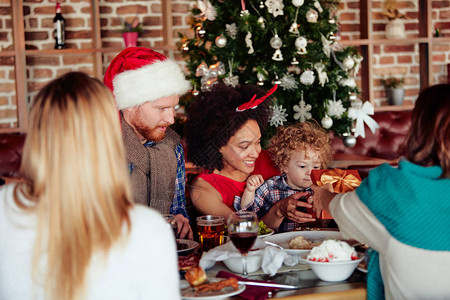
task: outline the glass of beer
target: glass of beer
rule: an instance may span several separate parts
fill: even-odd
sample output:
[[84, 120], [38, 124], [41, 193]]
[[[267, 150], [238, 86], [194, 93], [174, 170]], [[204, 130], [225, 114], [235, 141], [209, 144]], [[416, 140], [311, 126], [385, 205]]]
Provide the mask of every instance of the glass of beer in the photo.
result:
[[224, 244], [224, 236], [225, 228], [224, 217], [220, 216], [208, 215], [204, 215], [206, 216], [201, 216], [196, 218], [197, 224], [197, 228], [199, 236], [199, 240], [201, 245], [204, 252], [206, 252], [217, 246]]

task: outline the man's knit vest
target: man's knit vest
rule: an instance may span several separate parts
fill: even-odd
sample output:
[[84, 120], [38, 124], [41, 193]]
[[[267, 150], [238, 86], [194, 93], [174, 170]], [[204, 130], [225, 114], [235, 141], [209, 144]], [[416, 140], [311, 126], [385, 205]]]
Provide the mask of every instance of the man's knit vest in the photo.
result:
[[121, 122], [127, 159], [128, 164], [132, 164], [132, 169], [130, 177], [133, 195], [135, 202], [149, 206], [157, 210], [163, 214], [168, 214], [174, 198], [176, 174], [177, 172], [177, 159], [174, 152], [176, 147], [180, 142], [180, 138], [178, 134], [168, 127], [165, 138], [153, 146], [144, 146], [136, 135], [133, 128], [121, 117]]

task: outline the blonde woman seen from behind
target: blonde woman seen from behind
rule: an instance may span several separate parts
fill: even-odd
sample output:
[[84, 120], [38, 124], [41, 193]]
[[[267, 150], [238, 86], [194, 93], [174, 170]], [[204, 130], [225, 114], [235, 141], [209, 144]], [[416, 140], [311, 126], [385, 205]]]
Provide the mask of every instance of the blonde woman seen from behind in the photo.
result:
[[109, 299], [151, 299], [153, 295], [158, 295], [158, 299], [180, 299], [176, 249], [173, 233], [164, 220], [156, 211], [132, 203], [118, 115], [112, 95], [99, 81], [79, 72], [71, 72], [47, 84], [36, 97], [30, 112], [30, 126], [24, 148], [21, 170], [25, 182], [3, 186], [0, 190], [0, 236], [3, 241], [0, 245], [0, 299]]

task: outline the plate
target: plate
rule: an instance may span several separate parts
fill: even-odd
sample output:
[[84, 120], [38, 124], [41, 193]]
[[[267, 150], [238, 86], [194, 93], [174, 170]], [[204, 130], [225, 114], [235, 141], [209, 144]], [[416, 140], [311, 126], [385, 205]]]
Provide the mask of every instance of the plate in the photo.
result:
[[300, 249], [289, 249], [289, 241], [294, 238], [298, 236], [302, 236], [307, 239], [313, 242], [322, 241], [327, 239], [331, 239], [344, 240], [341, 233], [338, 231], [294, 231], [290, 232], [280, 233], [263, 238], [264, 241], [268, 241], [279, 245], [284, 248], [287, 253], [300, 255], [309, 253], [310, 249], [306, 250]]
[[[186, 249], [178, 250], [177, 251], [178, 254], [187, 252], [192, 250], [198, 247], [199, 245], [199, 243], [195, 241], [191, 240], [183, 239], [177, 239], [177, 244], [180, 243], [187, 244], [188, 247]], [[178, 245], [177, 246], [178, 248]]]
[[258, 235], [259, 238], [262, 238], [267, 237], [273, 234], [274, 234], [274, 230], [273, 230], [269, 228], [268, 227], [269, 232], [265, 234], [261, 235]]
[[360, 272], [367, 273], [368, 272], [367, 269], [359, 267], [357, 267], [357, 270], [362, 271]]
[[[219, 291], [209, 291], [195, 294], [195, 289], [189, 285], [189, 283], [185, 280], [180, 280], [180, 286], [182, 299], [189, 300], [189, 299], [198, 300], [216, 300], [225, 298], [233, 296], [242, 293], [245, 289], [245, 285], [239, 284], [237, 290], [235, 290], [231, 287], [226, 287]], [[222, 278], [213, 278], [207, 280], [210, 282], [216, 282], [222, 280]]]

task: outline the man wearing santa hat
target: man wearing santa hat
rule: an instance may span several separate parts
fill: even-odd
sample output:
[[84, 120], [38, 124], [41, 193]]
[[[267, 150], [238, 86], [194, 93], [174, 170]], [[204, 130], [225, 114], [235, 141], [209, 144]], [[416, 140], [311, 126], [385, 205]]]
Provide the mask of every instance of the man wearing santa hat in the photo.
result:
[[174, 121], [175, 108], [179, 102], [179, 97], [189, 91], [191, 87], [177, 63], [168, 59], [163, 55], [150, 49], [141, 47], [131, 47], [124, 50], [113, 59], [105, 73], [104, 82], [112, 91], [116, 101], [117, 107], [120, 111], [122, 129], [131, 181], [135, 202], [149, 206], [164, 214], [174, 214], [177, 221], [178, 238], [193, 238], [186, 209], [185, 190], [186, 175], [183, 149], [180, 143], [180, 136], [169, 127]]

